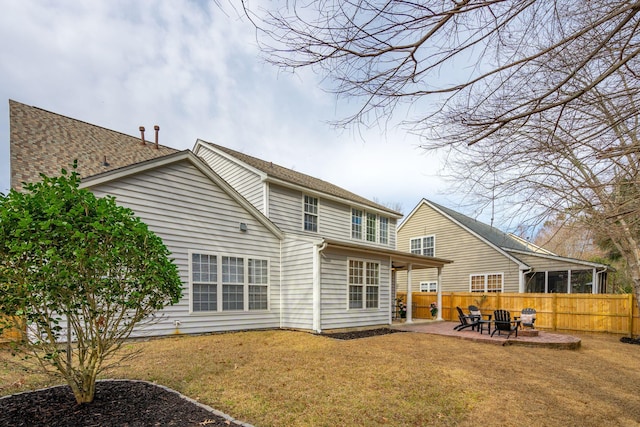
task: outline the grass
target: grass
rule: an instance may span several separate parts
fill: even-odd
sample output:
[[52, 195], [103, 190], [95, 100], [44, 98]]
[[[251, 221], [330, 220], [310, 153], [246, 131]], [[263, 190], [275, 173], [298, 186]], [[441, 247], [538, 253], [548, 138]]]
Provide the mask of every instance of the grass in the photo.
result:
[[[109, 373], [104, 377], [142, 379], [165, 385], [199, 401], [256, 426], [391, 426], [486, 425], [519, 426], [527, 423], [542, 426], [561, 426], [638, 425], [640, 418], [640, 346], [620, 343], [619, 337], [607, 335], [581, 335], [582, 347], [578, 350], [560, 350], [513, 346], [504, 347], [416, 333], [402, 333], [345, 341], [295, 331], [255, 331], [203, 336], [182, 336], [126, 344], [132, 349], [142, 349], [142, 357]], [[0, 396], [47, 385], [46, 380], [0, 363]]]

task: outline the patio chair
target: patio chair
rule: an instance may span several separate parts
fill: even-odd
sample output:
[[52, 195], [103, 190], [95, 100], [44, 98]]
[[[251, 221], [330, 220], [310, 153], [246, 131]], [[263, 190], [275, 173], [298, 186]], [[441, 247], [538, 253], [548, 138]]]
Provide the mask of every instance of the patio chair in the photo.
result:
[[476, 320], [479, 323], [478, 328], [481, 334], [483, 333], [485, 325], [486, 325], [488, 329], [488, 333], [491, 333], [491, 324], [492, 314], [482, 314], [480, 309], [474, 305], [468, 305], [469, 312], [469, 316]]
[[535, 328], [534, 325], [536, 318], [536, 310], [532, 308], [526, 308], [521, 311], [521, 315], [519, 318], [521, 322], [521, 327], [527, 326], [533, 329]]
[[460, 324], [454, 327], [454, 330], [460, 331], [466, 328], [471, 327], [473, 331], [479, 324], [479, 320], [476, 318], [465, 314], [459, 306], [457, 306], [456, 309], [458, 311], [458, 315], [460, 322]]
[[492, 337], [497, 331], [500, 336], [502, 332], [508, 332], [507, 339], [511, 337], [509, 336], [515, 331], [516, 338], [518, 333], [518, 328], [520, 324], [520, 320], [512, 320], [511, 317], [510, 312], [506, 310], [494, 310], [494, 330], [491, 334]]

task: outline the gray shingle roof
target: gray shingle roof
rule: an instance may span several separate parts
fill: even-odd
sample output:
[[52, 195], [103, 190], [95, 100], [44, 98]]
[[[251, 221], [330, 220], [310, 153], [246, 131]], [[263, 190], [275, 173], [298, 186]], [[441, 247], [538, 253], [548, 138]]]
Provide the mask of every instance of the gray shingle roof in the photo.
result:
[[457, 221], [465, 227], [487, 240], [495, 246], [505, 249], [510, 249], [529, 252], [535, 252], [532, 247], [528, 246], [513, 238], [508, 234], [503, 232], [496, 228], [460, 213], [440, 205], [431, 201], [427, 201], [432, 205]]
[[[23, 182], [34, 182], [39, 180], [39, 174], [43, 173], [49, 176], [57, 176], [62, 168], [69, 168], [74, 159], [78, 159], [78, 171], [82, 177], [86, 177], [177, 152], [178, 150], [160, 145], [157, 150], [151, 142], [142, 147], [140, 138], [131, 136], [14, 101], [10, 99], [10, 141], [11, 187], [20, 190]], [[153, 140], [153, 128], [147, 135]], [[103, 164], [106, 158], [107, 165]]]
[[225, 153], [258, 170], [273, 178], [293, 184], [308, 188], [315, 191], [327, 194], [349, 201], [374, 208], [398, 216], [402, 215], [395, 211], [351, 192], [328, 182], [322, 180], [281, 166], [213, 143], [200, 140], [200, 142]]

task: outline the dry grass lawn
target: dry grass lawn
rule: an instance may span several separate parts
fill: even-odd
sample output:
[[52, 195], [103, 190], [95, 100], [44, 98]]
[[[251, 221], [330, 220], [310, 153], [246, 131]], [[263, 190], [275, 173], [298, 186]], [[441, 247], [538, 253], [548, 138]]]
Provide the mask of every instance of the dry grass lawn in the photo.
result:
[[[440, 425], [561, 426], [636, 426], [640, 424], [640, 346], [621, 343], [615, 335], [582, 335], [582, 348], [575, 351], [511, 346], [507, 347], [415, 333], [402, 333], [345, 341], [295, 331], [257, 331], [204, 336], [182, 336], [127, 344], [132, 348], [141, 348], [144, 354], [131, 364], [109, 373], [104, 377], [140, 379], [157, 382], [256, 426], [436, 426]], [[0, 395], [42, 387], [47, 381], [0, 363]]]

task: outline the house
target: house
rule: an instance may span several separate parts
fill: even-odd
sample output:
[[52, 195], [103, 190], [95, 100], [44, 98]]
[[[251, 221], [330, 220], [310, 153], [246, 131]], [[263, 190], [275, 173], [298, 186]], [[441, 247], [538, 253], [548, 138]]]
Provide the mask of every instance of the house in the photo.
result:
[[437, 292], [464, 292], [567, 293], [602, 293], [606, 291], [607, 265], [558, 256], [519, 237], [507, 233], [431, 201], [422, 199], [397, 229], [398, 249], [413, 253], [449, 259], [455, 261], [455, 268], [448, 268], [443, 271], [439, 289], [436, 275], [429, 271], [420, 271], [412, 275], [409, 284], [406, 273], [399, 273], [398, 287], [406, 291], [408, 284], [411, 291]]
[[401, 214], [327, 182], [209, 142], [198, 140], [192, 151], [179, 151], [159, 145], [157, 128], [154, 142], [148, 143], [143, 136], [136, 138], [10, 100], [12, 186], [20, 189], [20, 181], [36, 181], [41, 170], [54, 175], [77, 158], [83, 186], [99, 196], [113, 195], [119, 204], [130, 208], [165, 242], [178, 266], [184, 286], [183, 297], [178, 304], [164, 309], [156, 322], [138, 335], [163, 335], [175, 333], [200, 333], [252, 329], [289, 328], [318, 332], [351, 328], [367, 328], [390, 324], [394, 305], [394, 275], [404, 268], [441, 270], [450, 261], [396, 250], [396, 223]]

